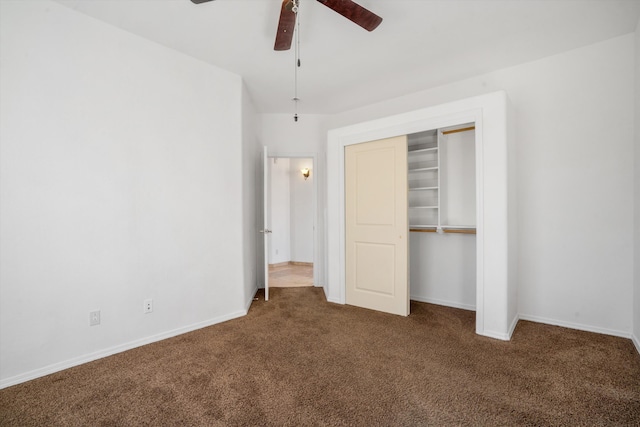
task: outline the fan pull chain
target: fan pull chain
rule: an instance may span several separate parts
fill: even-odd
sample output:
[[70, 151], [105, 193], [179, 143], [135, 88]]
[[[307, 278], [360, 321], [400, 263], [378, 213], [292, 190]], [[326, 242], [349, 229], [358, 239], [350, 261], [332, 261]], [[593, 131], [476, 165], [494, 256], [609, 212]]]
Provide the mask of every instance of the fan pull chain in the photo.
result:
[[298, 94], [298, 69], [301, 65], [300, 56], [300, 34], [299, 11], [299, 0], [293, 0], [293, 6], [292, 11], [296, 14], [295, 31], [296, 40], [295, 55], [294, 82], [294, 121], [298, 123], [298, 103], [299, 99]]

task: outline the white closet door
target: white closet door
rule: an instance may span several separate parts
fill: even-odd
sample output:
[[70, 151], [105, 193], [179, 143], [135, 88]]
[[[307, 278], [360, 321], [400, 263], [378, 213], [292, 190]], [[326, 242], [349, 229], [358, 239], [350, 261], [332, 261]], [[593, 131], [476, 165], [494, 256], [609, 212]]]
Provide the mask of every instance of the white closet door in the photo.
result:
[[346, 261], [346, 303], [352, 305], [405, 316], [409, 314], [407, 198], [407, 136], [401, 136], [345, 147]]

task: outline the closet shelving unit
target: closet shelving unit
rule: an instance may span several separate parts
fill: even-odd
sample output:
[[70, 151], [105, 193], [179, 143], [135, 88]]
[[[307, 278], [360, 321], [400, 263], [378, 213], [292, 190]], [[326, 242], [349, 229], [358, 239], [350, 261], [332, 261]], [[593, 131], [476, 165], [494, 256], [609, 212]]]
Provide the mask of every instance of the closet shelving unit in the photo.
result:
[[440, 223], [440, 174], [439, 131], [433, 130], [408, 135], [408, 161], [409, 221], [411, 231], [436, 231]]
[[460, 128], [447, 130], [436, 129], [408, 135], [408, 176], [409, 224], [411, 232], [436, 232], [470, 234], [476, 234], [475, 226], [457, 225], [442, 225], [441, 195], [441, 155], [442, 151], [441, 146], [444, 136], [448, 134], [473, 130], [473, 125]]

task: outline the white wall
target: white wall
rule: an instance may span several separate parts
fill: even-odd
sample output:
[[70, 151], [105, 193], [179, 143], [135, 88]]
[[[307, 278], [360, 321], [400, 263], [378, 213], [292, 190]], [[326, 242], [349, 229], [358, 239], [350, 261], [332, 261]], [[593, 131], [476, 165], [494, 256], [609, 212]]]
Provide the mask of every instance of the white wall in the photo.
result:
[[269, 158], [270, 175], [269, 216], [269, 228], [272, 232], [269, 237], [269, 264], [276, 264], [291, 261], [291, 206], [290, 183], [290, 160], [287, 158]]
[[327, 116], [321, 115], [300, 115], [299, 122], [294, 122], [293, 115], [287, 114], [260, 114], [261, 126], [261, 135], [263, 139], [263, 144], [268, 146], [270, 155], [275, 155], [315, 153], [325, 153], [326, 135], [325, 121]]
[[261, 172], [261, 152], [262, 148], [259, 142], [258, 118], [254, 104], [244, 84], [242, 90], [242, 155], [243, 159], [242, 166], [243, 198], [243, 248], [244, 278], [244, 295], [245, 307], [248, 309], [258, 288], [259, 271], [262, 267], [258, 262], [258, 249], [263, 247], [259, 245], [262, 235], [257, 231], [262, 228], [262, 217], [259, 212], [260, 201], [262, 197]]
[[634, 325], [633, 330], [635, 346], [640, 353], [640, 19], [635, 32], [635, 165], [635, 209], [634, 216], [635, 220], [634, 245], [634, 256], [635, 260], [634, 267], [634, 306], [633, 310], [634, 316]]
[[476, 189], [475, 178], [476, 174], [475, 167], [475, 132], [468, 131], [449, 135], [441, 138], [440, 150], [440, 206], [441, 224], [446, 225], [476, 225]]
[[[241, 78], [47, 1], [0, 2], [0, 7], [0, 44], [2, 57], [0, 75], [0, 328], [0, 386], [6, 386], [131, 347], [243, 314], [243, 216], [241, 100]], [[89, 311], [101, 310], [101, 325], [89, 328]], [[142, 314], [143, 299], [154, 298], [154, 313]]]
[[476, 304], [476, 235], [428, 233], [411, 233], [410, 238], [409, 258], [410, 272], [410, 296], [412, 300], [427, 302], [471, 310], [475, 310]]
[[547, 58], [343, 113], [329, 118], [326, 126], [330, 129], [427, 107], [502, 89], [506, 90], [517, 113], [516, 190], [519, 202], [517, 210], [519, 310], [523, 318], [627, 336], [632, 332], [633, 236], [629, 232], [633, 227], [633, 91], [629, 90], [634, 84], [634, 35], [630, 34]]
[[[314, 235], [314, 208], [313, 193], [315, 172], [313, 165], [313, 159], [309, 158], [290, 158], [290, 191], [291, 201], [290, 206], [291, 212], [290, 216], [291, 224], [291, 261], [313, 263]], [[309, 178], [305, 180], [300, 171], [304, 168], [309, 168], [311, 172]]]

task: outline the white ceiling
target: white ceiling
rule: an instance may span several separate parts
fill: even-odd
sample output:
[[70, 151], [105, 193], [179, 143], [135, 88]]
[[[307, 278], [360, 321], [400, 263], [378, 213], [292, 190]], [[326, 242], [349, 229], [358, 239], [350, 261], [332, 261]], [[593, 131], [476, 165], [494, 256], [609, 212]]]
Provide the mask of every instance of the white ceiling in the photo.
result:
[[[314, 0], [301, 0], [300, 23], [300, 46], [302, 66], [299, 70], [299, 113], [335, 113], [551, 55], [634, 31], [640, 16], [640, 0], [355, 0], [361, 5], [384, 18], [382, 24], [371, 34]], [[242, 76], [259, 111], [267, 113], [291, 112], [293, 108], [294, 80], [294, 51], [276, 52], [273, 48], [281, 0], [219, 0], [197, 5], [188, 0], [58, 0], [58, 2], [93, 17]]]

